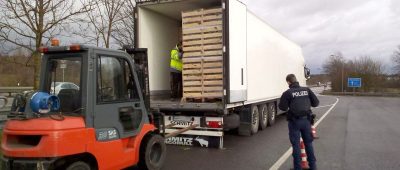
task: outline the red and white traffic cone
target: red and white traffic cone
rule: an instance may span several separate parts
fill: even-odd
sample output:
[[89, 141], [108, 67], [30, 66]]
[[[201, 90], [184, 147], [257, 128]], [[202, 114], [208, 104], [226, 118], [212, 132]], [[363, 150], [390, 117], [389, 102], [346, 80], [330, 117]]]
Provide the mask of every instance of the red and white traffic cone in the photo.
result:
[[300, 139], [300, 143], [301, 155], [301, 165], [302, 169], [309, 169], [309, 167], [307, 159], [307, 155], [305, 150], [305, 146], [303, 141], [301, 137]]
[[311, 127], [313, 139], [319, 139], [319, 136], [317, 136], [317, 132], [315, 127], [313, 124]]

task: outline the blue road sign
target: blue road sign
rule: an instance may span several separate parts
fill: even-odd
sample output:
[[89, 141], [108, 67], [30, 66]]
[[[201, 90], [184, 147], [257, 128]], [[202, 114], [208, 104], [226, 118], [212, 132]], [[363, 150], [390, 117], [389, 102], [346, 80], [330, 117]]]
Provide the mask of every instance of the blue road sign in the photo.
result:
[[362, 83], [362, 82], [361, 78], [348, 78], [348, 87], [361, 87]]

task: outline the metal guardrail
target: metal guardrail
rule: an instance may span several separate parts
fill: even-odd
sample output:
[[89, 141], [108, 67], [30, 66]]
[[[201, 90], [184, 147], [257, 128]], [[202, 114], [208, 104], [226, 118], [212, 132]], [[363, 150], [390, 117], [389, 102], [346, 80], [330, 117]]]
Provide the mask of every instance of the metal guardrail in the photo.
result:
[[10, 97], [12, 93], [20, 93], [24, 91], [33, 90], [33, 87], [0, 87], [0, 93], [8, 93], [9, 95]]
[[7, 115], [9, 111], [1, 111], [0, 114], [1, 112], [0, 117], [0, 123], [4, 121], [7, 121], [8, 119]]
[[8, 119], [7, 113], [8, 114], [10, 112], [10, 108], [2, 108], [4, 109], [0, 109], [0, 130], [3, 129], [3, 128], [5, 124]]
[[2, 96], [0, 96], [0, 100], [1, 100], [5, 101], [3, 103], [3, 105], [0, 105], [0, 109], [4, 108], [8, 103], [8, 99], [6, 97]]
[[0, 105], [0, 124], [7, 120], [8, 120], [7, 115], [7, 114], [10, 110], [10, 107], [7, 107], [8, 101], [7, 97], [1, 96], [0, 95], [0, 100], [3, 101]]
[[0, 108], [0, 130], [1, 128], [1, 123], [3, 123], [3, 122], [8, 120], [7, 114], [10, 112], [11, 108], [9, 107], [2, 107], [4, 108]]

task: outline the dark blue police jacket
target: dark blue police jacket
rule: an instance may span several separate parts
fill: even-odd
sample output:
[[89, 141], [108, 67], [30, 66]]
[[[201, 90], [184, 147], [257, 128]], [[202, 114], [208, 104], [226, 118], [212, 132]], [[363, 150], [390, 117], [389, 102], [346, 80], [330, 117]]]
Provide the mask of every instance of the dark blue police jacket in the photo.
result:
[[309, 116], [312, 114], [311, 109], [311, 105], [312, 107], [316, 107], [319, 105], [319, 101], [315, 94], [307, 87], [301, 87], [298, 82], [295, 82], [290, 85], [288, 90], [283, 93], [280, 99], [279, 108], [280, 109], [286, 112], [289, 108], [289, 110], [287, 114], [287, 120], [293, 120], [300, 117]]

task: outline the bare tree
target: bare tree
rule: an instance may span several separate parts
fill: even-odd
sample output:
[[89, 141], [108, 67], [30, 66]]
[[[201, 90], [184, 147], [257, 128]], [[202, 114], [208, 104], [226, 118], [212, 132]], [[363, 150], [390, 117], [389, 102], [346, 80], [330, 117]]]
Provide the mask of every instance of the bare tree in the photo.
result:
[[42, 44], [61, 32], [64, 24], [68, 24], [69, 19], [73, 16], [86, 12], [91, 9], [89, 5], [79, 4], [80, 6], [76, 6], [74, 0], [2, 0], [0, 3], [0, 43], [9, 43], [17, 47], [25, 48], [31, 52], [33, 60], [34, 88], [37, 89], [39, 81], [40, 60], [41, 56], [38, 50]]
[[125, 4], [122, 8], [120, 13], [119, 14], [121, 19], [116, 23], [114, 31], [112, 34], [113, 39], [122, 47], [124, 45], [134, 45], [134, 37], [135, 29], [134, 31], [135, 25], [135, 10], [134, 12], [135, 6], [135, 1], [131, 0], [125, 0]]
[[394, 51], [392, 56], [392, 60], [394, 63], [394, 68], [395, 74], [396, 72], [399, 77], [400, 75], [400, 44], [397, 49], [397, 50]]
[[92, 0], [93, 5], [94, 8], [86, 13], [87, 17], [86, 21], [87, 25], [85, 26], [81, 26], [81, 30], [75, 34], [79, 35], [88, 40], [93, 44], [93, 43], [97, 46], [103, 46], [109, 48], [111, 44], [112, 35], [115, 31], [115, 25], [123, 20], [123, 15], [120, 14], [121, 10], [124, 5], [126, 0]]
[[33, 67], [29, 66], [27, 66], [27, 63], [29, 56], [23, 48], [19, 48], [19, 49], [13, 51], [13, 54], [10, 55], [0, 56], [0, 76], [0, 86], [32, 86], [33, 78], [31, 73], [33, 72]]
[[377, 60], [375, 60], [368, 56], [364, 56], [355, 59], [348, 62], [348, 72], [349, 72], [348, 76], [351, 77], [358, 77], [362, 78], [362, 85], [361, 89], [366, 92], [373, 91], [377, 91], [381, 90], [382, 84], [384, 81], [382, 74], [383, 76], [383, 66], [381, 62]]
[[[324, 72], [328, 75], [331, 81], [331, 86], [333, 91], [341, 91], [343, 84], [342, 82], [344, 78], [345, 66], [346, 62], [341, 52], [337, 52], [336, 54], [330, 55], [330, 56], [326, 62], [324, 63], [323, 68]], [[342, 76], [343, 74], [343, 78]]]
[[362, 78], [362, 85], [361, 89], [356, 90], [361, 90], [366, 92], [371, 91], [377, 91], [382, 90], [382, 86], [384, 81], [383, 74], [383, 64], [379, 61], [375, 60], [368, 56], [361, 57], [351, 60], [346, 61], [340, 52], [330, 56], [323, 66], [325, 72], [329, 77], [331, 81], [332, 89], [334, 91], [342, 91], [342, 87], [344, 91], [351, 91], [352, 89], [347, 87], [347, 78], [352, 77]]

